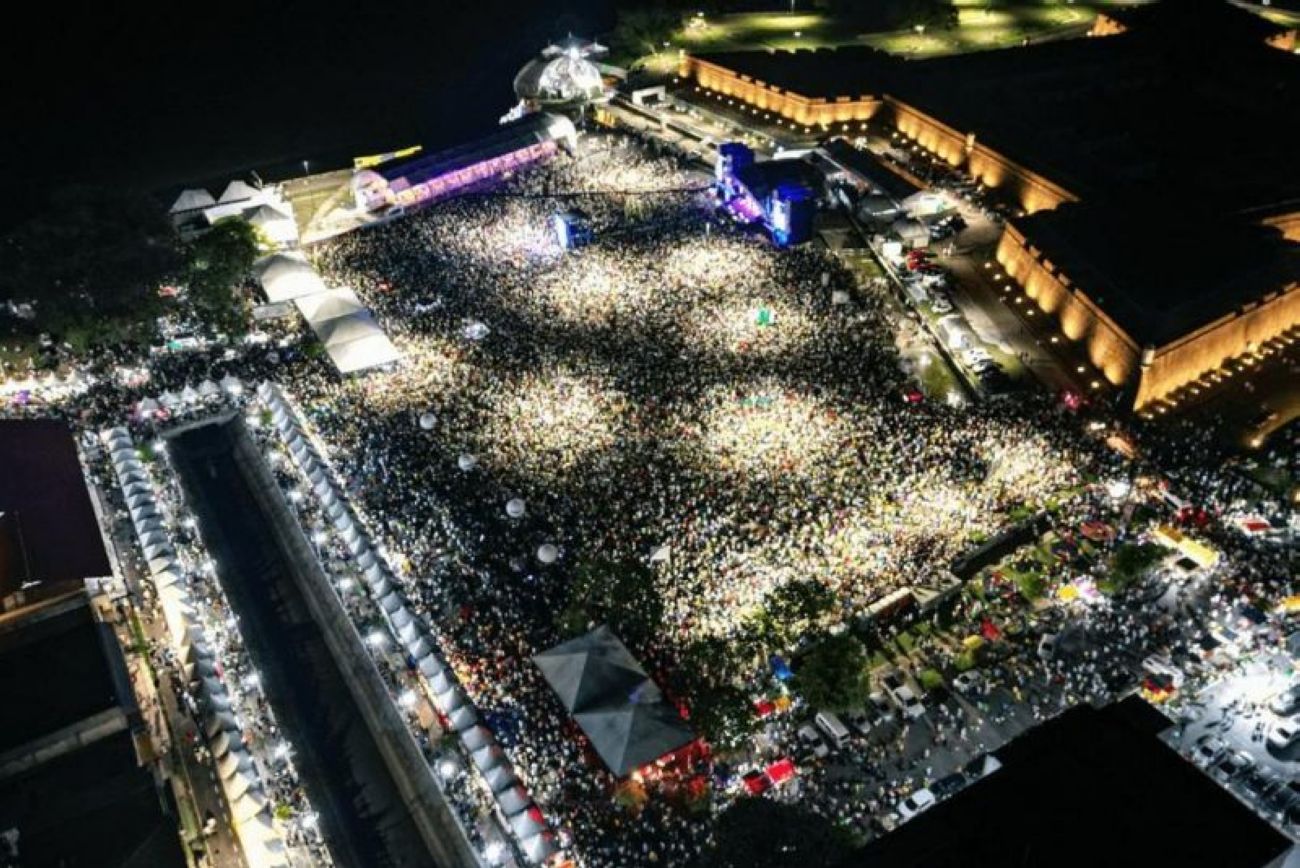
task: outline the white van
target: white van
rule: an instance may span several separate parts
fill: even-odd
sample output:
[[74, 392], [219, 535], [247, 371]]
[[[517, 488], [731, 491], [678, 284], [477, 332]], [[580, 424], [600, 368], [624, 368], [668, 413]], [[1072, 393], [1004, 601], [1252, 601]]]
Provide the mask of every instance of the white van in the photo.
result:
[[972, 345], [970, 339], [971, 335], [962, 316], [954, 313], [945, 316], [937, 321], [936, 328], [947, 347], [953, 351], [959, 351]]
[[815, 723], [817, 727], [824, 735], [829, 742], [839, 750], [847, 744], [850, 734], [847, 728], [835, 713], [824, 711], [817, 714], [815, 718]]

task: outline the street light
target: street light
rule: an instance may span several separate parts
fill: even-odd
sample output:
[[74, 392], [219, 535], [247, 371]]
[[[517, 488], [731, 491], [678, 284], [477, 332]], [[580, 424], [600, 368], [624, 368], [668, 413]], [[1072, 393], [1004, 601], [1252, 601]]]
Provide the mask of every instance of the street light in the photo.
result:
[[302, 162], [303, 167], [304, 175], [309, 175], [309, 160], [304, 159]]

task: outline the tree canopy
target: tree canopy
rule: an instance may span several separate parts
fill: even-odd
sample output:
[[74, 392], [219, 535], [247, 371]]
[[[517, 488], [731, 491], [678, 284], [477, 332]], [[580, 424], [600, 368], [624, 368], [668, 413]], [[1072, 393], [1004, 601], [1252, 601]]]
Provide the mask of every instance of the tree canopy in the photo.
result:
[[182, 248], [165, 208], [148, 196], [137, 192], [95, 187], [75, 187], [56, 191], [47, 207], [7, 234], [0, 243], [0, 299], [34, 303], [37, 327], [60, 335], [78, 329], [103, 335], [127, 327], [148, 329], [163, 306], [157, 289], [177, 274], [182, 266]]
[[259, 251], [260, 241], [256, 228], [241, 218], [231, 217], [218, 222], [208, 231], [187, 245], [186, 280], [189, 299], [199, 317], [227, 334], [242, 334], [246, 321], [241, 301], [236, 290], [249, 275]]
[[619, 10], [616, 23], [611, 35], [611, 48], [623, 56], [636, 57], [658, 51], [664, 42], [670, 39], [682, 23], [681, 13], [670, 8], [664, 4], [657, 5], [628, 7]]
[[793, 866], [829, 866], [839, 863], [848, 853], [850, 838], [826, 819], [804, 808], [763, 798], [741, 798], [719, 816], [713, 845], [700, 860], [701, 868], [789, 868]]
[[574, 570], [567, 606], [557, 615], [557, 628], [565, 637], [577, 635], [585, 631], [590, 623], [607, 622], [619, 637], [634, 645], [640, 645], [654, 638], [661, 629], [664, 613], [662, 596], [655, 590], [653, 570], [638, 561], [595, 558], [579, 563]]
[[669, 676], [670, 685], [675, 693], [686, 700], [691, 727], [716, 749], [724, 751], [740, 747], [758, 727], [758, 719], [750, 696], [736, 684], [743, 682], [747, 662], [738, 656], [735, 644], [718, 636], [695, 641], [683, 651], [679, 665]]
[[868, 676], [868, 658], [863, 644], [849, 633], [827, 638], [808, 652], [800, 662], [792, 680], [792, 686], [812, 707], [824, 710], [839, 711], [862, 707], [867, 701], [870, 691]]
[[854, 22], [866, 29], [882, 31], [910, 28], [920, 25], [932, 27], [952, 26], [957, 23], [957, 10], [951, 0], [868, 0], [814, 0], [814, 7], [844, 20]]
[[791, 581], [768, 593], [764, 599], [762, 612], [759, 617], [760, 629], [766, 640], [782, 649], [790, 647], [803, 636], [816, 631], [824, 617], [835, 608], [837, 600], [829, 588], [815, 580]]

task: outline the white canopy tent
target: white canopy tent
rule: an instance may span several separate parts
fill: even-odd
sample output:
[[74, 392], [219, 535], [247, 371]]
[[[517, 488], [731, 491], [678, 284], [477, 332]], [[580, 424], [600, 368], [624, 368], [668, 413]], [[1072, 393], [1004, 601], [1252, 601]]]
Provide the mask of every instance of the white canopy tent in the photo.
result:
[[[400, 358], [400, 354], [368, 311], [351, 289], [323, 289], [317, 292], [295, 294], [292, 299], [325, 348], [328, 354], [340, 372], [350, 373], [388, 364]], [[263, 284], [270, 299], [272, 291], [264, 276]]]
[[302, 253], [276, 253], [261, 261], [256, 267], [260, 283], [269, 303], [275, 303], [293, 300], [297, 298], [327, 291], [324, 282]]
[[174, 214], [207, 208], [215, 205], [216, 201], [208, 190], [201, 188], [190, 188], [182, 191], [171, 207], [170, 213]]
[[245, 218], [251, 225], [255, 227], [272, 243], [278, 246], [296, 244], [299, 239], [298, 227], [291, 213], [287, 214], [279, 208], [269, 204], [262, 204], [246, 213]]
[[261, 191], [240, 179], [230, 181], [220, 197], [219, 202], [223, 204], [259, 199], [261, 198]]

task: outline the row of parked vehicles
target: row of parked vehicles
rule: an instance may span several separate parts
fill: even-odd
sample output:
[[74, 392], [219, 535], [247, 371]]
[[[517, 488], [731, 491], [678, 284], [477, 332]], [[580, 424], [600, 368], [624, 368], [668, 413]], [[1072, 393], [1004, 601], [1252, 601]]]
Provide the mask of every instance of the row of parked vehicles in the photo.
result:
[[1213, 734], [1206, 734], [1198, 740], [1193, 750], [1193, 759], [1212, 776], [1228, 788], [1235, 791], [1272, 820], [1300, 829], [1300, 780], [1288, 779], [1268, 769], [1259, 766], [1248, 752], [1238, 749], [1231, 749], [1223, 739]]

